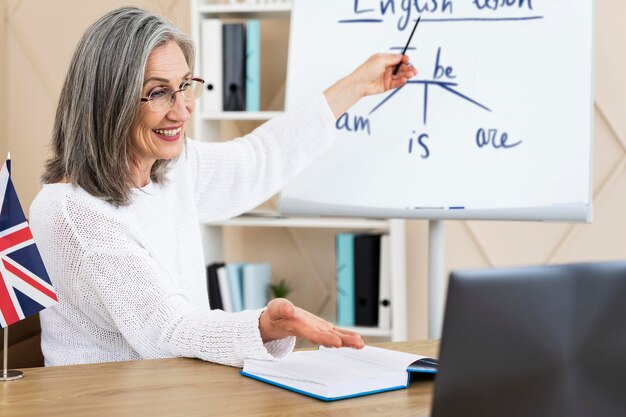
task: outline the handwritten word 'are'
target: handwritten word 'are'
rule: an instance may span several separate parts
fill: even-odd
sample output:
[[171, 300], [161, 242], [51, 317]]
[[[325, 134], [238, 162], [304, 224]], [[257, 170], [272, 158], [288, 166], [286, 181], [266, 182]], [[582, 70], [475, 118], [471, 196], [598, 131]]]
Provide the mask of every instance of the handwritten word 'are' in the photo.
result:
[[479, 128], [476, 134], [476, 143], [479, 148], [482, 148], [491, 144], [493, 148], [498, 149], [509, 149], [518, 146], [523, 142], [521, 140], [513, 143], [508, 143], [509, 137], [506, 132], [499, 133], [497, 129], [487, 129]]

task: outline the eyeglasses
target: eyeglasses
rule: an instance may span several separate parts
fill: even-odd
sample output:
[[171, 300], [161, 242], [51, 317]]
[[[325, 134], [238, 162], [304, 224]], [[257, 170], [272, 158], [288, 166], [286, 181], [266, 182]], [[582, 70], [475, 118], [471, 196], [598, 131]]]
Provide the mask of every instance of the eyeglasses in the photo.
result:
[[180, 92], [185, 102], [192, 102], [200, 96], [203, 90], [204, 80], [199, 78], [191, 78], [190, 80], [186, 81], [181, 85], [179, 90], [174, 91], [168, 88], [161, 87], [153, 90], [149, 93], [148, 97], [142, 97], [141, 102], [148, 102], [152, 111], [159, 112], [167, 111], [175, 101], [175, 94]]

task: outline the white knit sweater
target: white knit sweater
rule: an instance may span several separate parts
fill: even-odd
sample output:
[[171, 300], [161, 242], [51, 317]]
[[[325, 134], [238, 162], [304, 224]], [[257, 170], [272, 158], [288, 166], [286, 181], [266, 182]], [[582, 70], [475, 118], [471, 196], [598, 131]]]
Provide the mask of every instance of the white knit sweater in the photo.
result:
[[45, 184], [31, 206], [30, 217], [32, 231], [58, 296], [60, 304], [41, 312], [42, 348], [47, 365], [57, 365], [171, 357], [191, 357], [240, 367], [244, 358], [273, 358], [283, 356], [293, 348], [294, 337], [263, 344], [258, 327], [258, 321], [261, 310], [232, 313], [209, 309], [205, 267], [198, 223], [227, 219], [252, 208], [271, 196], [334, 141], [334, 118], [322, 93], [299, 109], [271, 120], [244, 137], [232, 141], [217, 143], [203, 143], [188, 141], [184, 152], [172, 166], [165, 186], [153, 184], [133, 191], [131, 205], [118, 208], [90, 195], [82, 189], [68, 184]]

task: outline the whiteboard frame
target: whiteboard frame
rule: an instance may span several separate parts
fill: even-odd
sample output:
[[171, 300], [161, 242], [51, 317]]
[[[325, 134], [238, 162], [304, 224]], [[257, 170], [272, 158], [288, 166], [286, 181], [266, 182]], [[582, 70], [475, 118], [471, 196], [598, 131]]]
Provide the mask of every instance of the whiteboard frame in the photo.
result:
[[292, 217], [297, 216], [321, 216], [344, 217], [424, 219], [431, 220], [497, 220], [501, 221], [509, 220], [544, 221], [584, 222], [591, 222], [593, 218], [592, 204], [587, 205], [582, 203], [566, 205], [562, 204], [546, 207], [495, 208], [491, 209], [431, 209], [427, 208], [413, 209], [402, 209], [344, 206], [332, 205], [314, 202], [308, 200], [286, 199], [281, 198], [279, 212], [283, 215]]
[[[542, 207], [521, 207], [477, 209], [423, 208], [404, 208], [341, 206], [285, 197], [281, 194], [279, 204], [279, 211], [281, 215], [293, 217], [302, 216], [321, 216], [381, 218], [388, 219], [392, 218], [442, 220], [495, 220], [499, 221], [514, 220], [527, 221], [584, 222], [589, 223], [593, 221], [593, 157], [594, 127], [595, 67], [594, 63], [595, 51], [596, 10], [595, 0], [591, 0], [591, 40], [590, 80], [589, 115], [590, 119], [589, 130], [589, 203], [575, 202], [567, 204], [558, 204]], [[295, 46], [289, 41], [288, 69], [293, 64], [291, 60], [293, 55], [292, 50]]]

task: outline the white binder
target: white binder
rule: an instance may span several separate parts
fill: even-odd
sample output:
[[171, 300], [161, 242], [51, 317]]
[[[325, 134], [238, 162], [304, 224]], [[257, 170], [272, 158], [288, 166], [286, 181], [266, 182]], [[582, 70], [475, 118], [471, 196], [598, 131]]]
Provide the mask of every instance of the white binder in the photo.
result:
[[223, 62], [222, 21], [219, 19], [204, 19], [201, 24], [202, 50], [200, 51], [201, 57], [201, 76], [206, 81], [202, 98], [202, 113], [219, 112], [223, 111]]
[[389, 329], [391, 326], [391, 274], [390, 251], [390, 240], [389, 235], [382, 235], [380, 245], [380, 264], [379, 287], [379, 307], [378, 314], [379, 328], [384, 329]]

